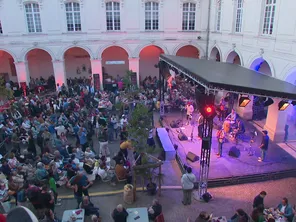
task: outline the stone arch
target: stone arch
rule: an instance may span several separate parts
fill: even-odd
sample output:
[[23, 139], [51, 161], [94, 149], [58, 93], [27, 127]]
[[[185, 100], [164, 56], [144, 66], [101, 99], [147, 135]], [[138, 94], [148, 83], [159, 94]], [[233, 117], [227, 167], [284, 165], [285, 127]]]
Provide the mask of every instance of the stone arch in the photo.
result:
[[264, 56], [265, 57], [261, 56], [253, 56], [249, 61], [247, 65], [247, 68], [254, 70], [255, 62], [260, 63], [258, 62], [263, 62], [265, 61], [268, 65], [270, 69], [270, 76], [272, 77], [276, 77], [275, 75], [274, 68], [270, 59], [269, 59]]
[[61, 60], [63, 59], [65, 54], [67, 51], [68, 50], [72, 48], [80, 48], [86, 51], [86, 53], [87, 51], [91, 59], [95, 57], [94, 56], [92, 50], [86, 46], [76, 45], [71, 45], [67, 47], [63, 49], [62, 48], [57, 59], [61, 59]]
[[181, 49], [181, 48], [189, 45], [194, 47], [197, 48], [198, 52], [199, 50], [199, 58], [200, 58], [204, 57], [205, 53], [202, 47], [199, 45], [195, 43], [182, 43], [178, 45], [174, 48], [173, 53], [173, 55], [176, 55], [179, 49]]
[[[218, 52], [219, 58], [219, 62], [222, 62], [223, 61], [223, 57], [222, 57], [223, 55], [221, 50], [219, 46], [215, 44], [211, 49], [209, 52], [209, 59], [215, 60], [216, 62], [216, 56]], [[215, 53], [216, 51], [216, 55]]]
[[136, 49], [134, 53], [134, 57], [139, 57], [142, 50], [147, 47], [150, 46], [154, 46], [158, 47], [163, 50], [163, 51], [165, 54], [169, 54], [169, 52], [166, 46], [162, 44], [156, 43], [146, 43], [148, 44], [140, 45], [139, 45]]
[[13, 58], [14, 62], [18, 62], [18, 57], [12, 52], [6, 49], [2, 48], [0, 48], [0, 51], [3, 51], [7, 53]]
[[234, 53], [239, 57], [240, 61], [240, 65], [243, 66], [244, 66], [244, 63], [243, 58], [241, 54], [237, 49], [235, 49], [228, 51], [228, 52], [225, 57], [227, 59], [224, 61], [229, 62], [231, 62], [229, 60], [232, 53]]
[[105, 50], [111, 47], [118, 47], [124, 49], [128, 55], [128, 57], [132, 57], [132, 54], [130, 49], [129, 48], [129, 47], [123, 45], [117, 44], [108, 44], [110, 45], [105, 45], [99, 48], [97, 52], [96, 51], [96, 55], [98, 58], [102, 58], [102, 55]]
[[36, 46], [38, 47], [32, 47], [25, 50], [21, 58], [22, 58], [22, 61], [27, 61], [27, 57], [29, 53], [30, 52], [35, 49], [39, 49], [44, 51], [48, 53], [53, 61], [54, 60], [56, 59], [55, 54], [49, 49], [44, 47], [40, 47]]
[[27, 59], [27, 56], [29, 52], [35, 49], [39, 49], [44, 51], [48, 53], [51, 57], [53, 61], [54, 60], [56, 59], [55, 54], [52, 52], [53, 51], [45, 47], [41, 47], [35, 46], [37, 47], [31, 47], [24, 50], [21, 56], [21, 60], [24, 61], [28, 60]]

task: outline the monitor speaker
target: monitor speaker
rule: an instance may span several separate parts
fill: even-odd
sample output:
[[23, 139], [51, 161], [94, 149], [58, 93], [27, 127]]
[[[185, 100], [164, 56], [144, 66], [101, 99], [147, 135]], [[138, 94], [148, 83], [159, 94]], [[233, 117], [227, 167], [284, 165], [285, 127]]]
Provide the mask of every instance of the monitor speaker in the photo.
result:
[[209, 193], [207, 192], [202, 195], [202, 199], [206, 202], [208, 202], [212, 199], [212, 195]]
[[178, 137], [180, 141], [184, 141], [188, 140], [188, 137], [182, 132], [181, 131], [178, 135]]
[[192, 152], [188, 152], [186, 156], [186, 159], [190, 160], [191, 162], [195, 162], [199, 160], [199, 157], [193, 153]]
[[177, 121], [173, 121], [170, 123], [170, 127], [173, 128], [178, 128], [179, 127], [177, 123], [175, 122]]
[[228, 155], [232, 157], [237, 158], [240, 156], [240, 150], [234, 146], [232, 146], [229, 151]]

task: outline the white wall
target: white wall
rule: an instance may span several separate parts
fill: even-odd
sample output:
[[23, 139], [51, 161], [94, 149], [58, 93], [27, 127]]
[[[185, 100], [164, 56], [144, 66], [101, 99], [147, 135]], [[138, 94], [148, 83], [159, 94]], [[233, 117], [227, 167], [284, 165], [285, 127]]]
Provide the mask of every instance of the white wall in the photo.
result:
[[[145, 14], [144, 6], [145, 0], [118, 0], [121, 4], [121, 30], [114, 32], [106, 31], [106, 17], [104, 1], [92, 0], [76, 0], [81, 3], [82, 32], [70, 33], [66, 30], [65, 8], [62, 0], [43, 1], [33, 0], [29, 2], [39, 2], [43, 33], [28, 33], [23, 4], [26, 0], [17, 1], [11, 0], [1, 0], [0, 5], [0, 18], [4, 32], [0, 37], [0, 49], [8, 50], [16, 61], [23, 61], [28, 50], [35, 48], [40, 48], [49, 52], [53, 60], [63, 60], [64, 52], [69, 48], [77, 46], [84, 48], [89, 54], [91, 59], [100, 59], [104, 49], [114, 45], [119, 46], [125, 49], [129, 57], [139, 57], [140, 50], [149, 45], [156, 45], [162, 48], [165, 53], [174, 54], [177, 49], [185, 45], [192, 45], [198, 48], [202, 58], [206, 49], [206, 33], [208, 18], [208, 1], [196, 0], [189, 0], [196, 3], [196, 26], [194, 31], [182, 31], [182, 5], [186, 0], [157, 0], [159, 4], [159, 31], [144, 31]], [[211, 20], [210, 51], [215, 45], [221, 54], [221, 61], [226, 61], [228, 54], [235, 50], [240, 57], [242, 65], [249, 68], [254, 60], [262, 56], [270, 66], [272, 75], [277, 78], [286, 79], [296, 66], [296, 46], [295, 42], [296, 32], [295, 26], [296, 20], [294, 13], [296, 9], [296, 4], [294, 0], [277, 1], [273, 36], [263, 36], [261, 32], [264, 7], [263, 0], [244, 0], [242, 33], [234, 33], [234, 12], [236, 0], [222, 0], [221, 32], [215, 32], [215, 12], [216, 0], [212, 0]], [[74, 73], [74, 65], [66, 64], [67, 74]], [[117, 67], [109, 72], [116, 73], [128, 67]], [[139, 70], [147, 69], [146, 64], [140, 61], [143, 67]], [[78, 64], [88, 62], [83, 60]]]

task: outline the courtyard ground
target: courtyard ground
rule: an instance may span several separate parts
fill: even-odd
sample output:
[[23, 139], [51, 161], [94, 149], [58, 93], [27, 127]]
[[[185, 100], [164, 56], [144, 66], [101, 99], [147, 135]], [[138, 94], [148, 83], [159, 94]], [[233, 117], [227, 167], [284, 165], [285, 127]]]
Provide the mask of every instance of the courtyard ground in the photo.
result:
[[[209, 189], [209, 192], [213, 195], [213, 199], [208, 203], [206, 203], [194, 200], [191, 206], [183, 206], [181, 202], [182, 198], [182, 190], [168, 189], [163, 191], [161, 196], [159, 199], [163, 207], [163, 210], [165, 221], [172, 222], [186, 222], [187, 217], [195, 220], [199, 213], [204, 210], [217, 216], [225, 216], [229, 218], [233, 215], [236, 209], [240, 208], [244, 209], [247, 213], [251, 213], [252, 209], [252, 203], [253, 199], [260, 191], [264, 190], [267, 192], [267, 196], [265, 200], [265, 205], [268, 207], [274, 207], [278, 205], [283, 197], [287, 197], [293, 206], [296, 201], [296, 195], [295, 191], [296, 183], [296, 178], [289, 178], [281, 180], [239, 185], [214, 188]], [[103, 222], [112, 222], [110, 215], [117, 204], [123, 204], [126, 208], [135, 207], [148, 207], [155, 197], [147, 196], [147, 194], [142, 192], [138, 192], [136, 201], [133, 205], [124, 204], [123, 201], [123, 194], [107, 195], [91, 197], [91, 201], [100, 208], [101, 217]], [[75, 209], [76, 205], [76, 201], [72, 198], [68, 199], [63, 199], [61, 206], [56, 207], [57, 217], [62, 218], [63, 211], [69, 209]]]

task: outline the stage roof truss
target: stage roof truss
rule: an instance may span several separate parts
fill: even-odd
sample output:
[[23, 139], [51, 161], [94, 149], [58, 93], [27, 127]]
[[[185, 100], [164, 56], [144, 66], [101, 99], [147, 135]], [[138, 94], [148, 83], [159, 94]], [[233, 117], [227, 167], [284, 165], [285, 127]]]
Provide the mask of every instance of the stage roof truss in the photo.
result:
[[[296, 100], [296, 87], [292, 84], [257, 72], [234, 64], [215, 62], [216, 61], [203, 60], [167, 55], [160, 55], [160, 61], [163, 61], [172, 67], [173, 67], [188, 78], [205, 88], [206, 92], [213, 92], [222, 91], [236, 93], [238, 94], [251, 95], [263, 97], [267, 97], [278, 98], [284, 100]], [[226, 83], [227, 76], [231, 80]]]

